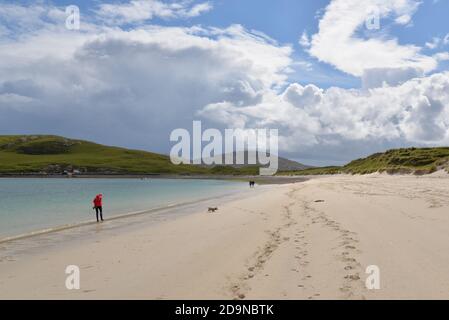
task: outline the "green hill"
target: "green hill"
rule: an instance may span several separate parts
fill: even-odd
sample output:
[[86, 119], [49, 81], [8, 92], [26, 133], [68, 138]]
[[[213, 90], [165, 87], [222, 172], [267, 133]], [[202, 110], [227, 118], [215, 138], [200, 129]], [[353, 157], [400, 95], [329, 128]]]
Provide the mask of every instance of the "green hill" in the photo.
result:
[[[18, 135], [16, 136], [0, 136], [0, 174], [61, 174], [65, 171], [71, 172], [75, 170], [85, 174], [165, 174], [188, 175], [258, 175], [258, 166], [253, 166], [236, 167], [232, 166], [210, 166], [176, 165], [172, 164], [168, 156], [154, 153], [102, 145], [82, 140], [75, 140], [57, 136], [45, 135]], [[346, 173], [357, 174], [366, 174], [376, 172], [425, 174], [433, 172], [441, 168], [449, 168], [449, 147], [441, 147], [439, 148], [417, 148], [395, 149], [381, 153], [377, 153], [365, 158], [355, 160], [342, 167], [335, 167], [311, 168], [303, 170], [281, 171], [280, 175], [305, 175]]]
[[447, 166], [449, 162], [449, 147], [440, 147], [436, 148], [411, 148], [395, 149], [389, 150], [383, 153], [377, 153], [365, 158], [355, 160], [342, 167], [330, 167], [314, 168], [298, 171], [282, 172], [281, 174], [313, 175], [318, 174], [336, 174], [340, 173], [361, 174], [367, 174], [375, 172], [400, 173], [429, 174], [443, 168], [447, 170]]
[[61, 174], [67, 171], [77, 170], [81, 173], [96, 174], [180, 174], [184, 175], [205, 174], [229, 174], [233, 175], [246, 174], [257, 174], [258, 167], [234, 168], [223, 168], [219, 166], [212, 168], [205, 168], [200, 166], [184, 165], [173, 165], [168, 156], [154, 153], [107, 146], [81, 140], [75, 140], [57, 136], [43, 135], [19, 135], [17, 136], [0, 136], [0, 174], [33, 174], [37, 173], [50, 174]]

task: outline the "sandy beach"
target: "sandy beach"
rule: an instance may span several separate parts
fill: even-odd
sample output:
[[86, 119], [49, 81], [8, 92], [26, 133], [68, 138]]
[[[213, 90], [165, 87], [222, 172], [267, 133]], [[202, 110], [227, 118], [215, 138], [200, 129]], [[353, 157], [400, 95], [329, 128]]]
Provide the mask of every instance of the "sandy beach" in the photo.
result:
[[[318, 177], [299, 183], [258, 187], [241, 196], [212, 200], [184, 210], [191, 210], [188, 214], [175, 214], [169, 219], [161, 215], [151, 221], [144, 215], [119, 222], [107, 221], [103, 224], [0, 244], [0, 299], [284, 299], [449, 299], [449, 175], [437, 173], [429, 176], [393, 176], [376, 174], [364, 176], [338, 176]], [[76, 265], [80, 267], [81, 286], [80, 290], [66, 290], [66, 265]], [[380, 290], [368, 290], [365, 285], [367, 266], [378, 266], [380, 273]], [[215, 214], [207, 213], [207, 207], [212, 205], [220, 208]]]

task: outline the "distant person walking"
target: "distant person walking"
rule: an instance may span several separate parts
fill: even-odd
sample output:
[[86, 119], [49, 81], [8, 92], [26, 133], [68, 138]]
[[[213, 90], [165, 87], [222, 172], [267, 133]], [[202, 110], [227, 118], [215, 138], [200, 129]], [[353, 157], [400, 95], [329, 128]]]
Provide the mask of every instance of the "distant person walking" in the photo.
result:
[[93, 201], [94, 206], [93, 208], [96, 212], [96, 218], [98, 223], [99, 221], [99, 213], [100, 215], [101, 221], [105, 221], [103, 220], [102, 211], [102, 199], [103, 195], [101, 194], [97, 194]]

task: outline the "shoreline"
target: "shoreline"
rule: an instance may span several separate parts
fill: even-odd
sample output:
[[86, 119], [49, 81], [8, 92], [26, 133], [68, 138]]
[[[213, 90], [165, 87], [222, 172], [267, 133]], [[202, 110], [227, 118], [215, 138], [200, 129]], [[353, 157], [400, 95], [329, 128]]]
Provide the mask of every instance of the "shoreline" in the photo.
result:
[[129, 174], [107, 175], [90, 174], [76, 175], [70, 177], [66, 175], [60, 174], [51, 175], [31, 174], [17, 175], [19, 174], [0, 174], [0, 179], [16, 179], [25, 178], [48, 179], [171, 179], [175, 180], [179, 179], [184, 180], [216, 180], [239, 181], [244, 181], [253, 180], [259, 184], [286, 184], [306, 181], [311, 178], [307, 176], [256, 176], [244, 175], [240, 176], [232, 175], [168, 175], [158, 174], [136, 175]]
[[[222, 199], [233, 196], [242, 191], [240, 190], [237, 191], [229, 192], [216, 196], [202, 198], [190, 201], [185, 201], [147, 209], [123, 213], [110, 216], [104, 221], [111, 221], [135, 217], [141, 215], [152, 214], [168, 210], [181, 209], [184, 207], [191, 205], [198, 205], [205, 202]], [[98, 223], [93, 219], [82, 221], [60, 225], [31, 231], [20, 234], [0, 238], [0, 245], [13, 241], [26, 239], [48, 234], [55, 233], [67, 230], [88, 226], [96, 225]], [[241, 196], [242, 197], [250, 191], [245, 190]]]

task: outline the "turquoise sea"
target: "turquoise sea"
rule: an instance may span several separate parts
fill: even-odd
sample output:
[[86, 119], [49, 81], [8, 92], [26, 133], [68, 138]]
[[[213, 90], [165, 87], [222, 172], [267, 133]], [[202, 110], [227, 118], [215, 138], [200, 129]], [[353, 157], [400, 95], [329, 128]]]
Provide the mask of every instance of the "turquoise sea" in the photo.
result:
[[103, 193], [103, 210], [105, 219], [112, 216], [188, 202], [234, 193], [247, 187], [245, 183], [219, 180], [173, 179], [62, 179], [12, 178], [0, 179], [0, 239], [39, 230], [96, 219], [92, 208], [92, 200], [97, 193]]

